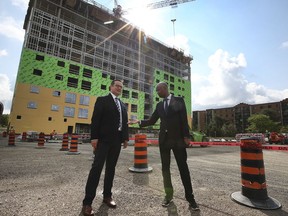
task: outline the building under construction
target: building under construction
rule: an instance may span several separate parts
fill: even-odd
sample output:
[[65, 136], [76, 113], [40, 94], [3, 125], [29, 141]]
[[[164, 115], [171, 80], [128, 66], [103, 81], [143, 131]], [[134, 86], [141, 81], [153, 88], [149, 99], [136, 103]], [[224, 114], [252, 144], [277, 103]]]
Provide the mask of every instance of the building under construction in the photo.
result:
[[123, 80], [124, 86], [122, 100], [127, 105], [129, 118], [137, 117], [139, 119], [147, 118], [151, 115], [156, 104], [160, 99], [156, 93], [155, 86], [161, 81], [167, 82], [171, 92], [176, 96], [182, 96], [186, 103], [189, 119], [191, 119], [191, 93], [190, 70], [191, 56], [184, 55], [183, 51], [166, 45], [148, 36], [138, 28], [124, 19], [115, 15], [113, 11], [93, 1], [73, 0], [30, 0], [24, 25], [25, 37], [18, 72], [11, 111], [11, 124], [17, 132], [34, 131], [48, 133], [55, 129], [58, 133], [84, 133], [88, 132], [94, 105], [96, 98], [107, 94], [111, 80], [118, 79]]

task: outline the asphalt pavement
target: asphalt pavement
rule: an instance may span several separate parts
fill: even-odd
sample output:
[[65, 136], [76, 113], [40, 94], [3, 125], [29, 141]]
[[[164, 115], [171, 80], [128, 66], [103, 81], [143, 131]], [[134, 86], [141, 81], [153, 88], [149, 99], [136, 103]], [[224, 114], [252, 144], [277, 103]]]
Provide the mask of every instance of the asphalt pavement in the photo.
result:
[[[113, 189], [113, 197], [117, 204], [117, 209], [111, 209], [102, 203], [103, 173], [102, 174], [95, 201], [93, 203], [93, 208], [98, 216], [112, 215], [120, 216], [160, 216], [171, 215], [188, 216], [192, 215], [213, 216], [248, 216], [288, 216], [288, 151], [277, 151], [263, 150], [268, 195], [281, 203], [282, 207], [275, 210], [265, 210], [248, 207], [234, 202], [230, 197], [232, 193], [241, 192], [240, 153], [240, 148], [236, 146], [223, 146], [195, 147], [187, 149], [188, 157], [188, 163], [190, 170], [195, 197], [200, 207], [200, 211], [195, 212], [190, 209], [188, 203], [184, 197], [184, 189], [182, 185], [178, 169], [173, 156], [171, 166], [172, 181], [174, 188], [174, 201], [168, 208], [161, 207], [161, 203], [164, 197], [159, 150], [157, 146], [148, 146], [148, 166], [152, 168], [151, 172], [136, 173], [128, 170], [134, 167], [134, 146], [129, 146], [121, 151], [116, 170]], [[77, 154], [68, 154], [64, 151], [60, 151], [62, 143], [45, 143], [43, 148], [37, 148], [37, 142], [22, 142], [16, 141], [15, 146], [8, 146], [8, 138], [0, 137], [0, 216], [26, 216], [36, 215], [58, 216], [67, 215], [72, 216], [80, 214], [82, 200], [84, 196], [84, 189], [92, 161], [92, 150], [89, 143], [78, 144]]]

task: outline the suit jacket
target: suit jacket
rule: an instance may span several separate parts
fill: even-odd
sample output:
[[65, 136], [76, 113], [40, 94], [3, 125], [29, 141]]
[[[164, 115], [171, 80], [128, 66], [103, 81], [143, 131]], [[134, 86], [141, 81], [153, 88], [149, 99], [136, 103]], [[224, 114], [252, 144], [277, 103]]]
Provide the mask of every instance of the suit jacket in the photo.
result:
[[156, 106], [155, 110], [150, 118], [150, 119], [141, 121], [140, 127], [150, 126], [155, 124], [160, 117], [160, 120], [159, 145], [161, 147], [187, 147], [184, 141], [184, 137], [189, 138], [189, 127], [187, 117], [187, 112], [186, 108], [185, 103], [182, 97], [176, 97], [172, 95], [169, 105], [167, 115], [164, 110], [164, 105], [163, 101], [159, 102]]
[[[118, 131], [120, 115], [115, 102], [110, 92], [108, 96], [98, 97], [95, 104], [93, 113], [91, 121], [91, 139], [98, 139], [105, 142], [114, 142], [117, 134], [120, 131]], [[121, 142], [124, 142], [125, 140], [129, 140], [128, 131], [128, 126], [127, 121], [128, 123], [127, 109], [124, 103], [120, 101], [122, 113], [122, 138]]]

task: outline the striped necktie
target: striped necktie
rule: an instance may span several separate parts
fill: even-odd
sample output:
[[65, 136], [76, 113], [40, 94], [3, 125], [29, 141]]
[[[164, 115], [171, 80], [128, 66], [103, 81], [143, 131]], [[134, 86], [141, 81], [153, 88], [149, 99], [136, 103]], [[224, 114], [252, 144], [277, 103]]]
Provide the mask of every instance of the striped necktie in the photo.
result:
[[122, 129], [122, 115], [120, 106], [120, 102], [119, 98], [116, 97], [115, 99], [115, 103], [119, 112], [120, 117], [119, 122], [119, 126], [118, 130], [121, 131]]

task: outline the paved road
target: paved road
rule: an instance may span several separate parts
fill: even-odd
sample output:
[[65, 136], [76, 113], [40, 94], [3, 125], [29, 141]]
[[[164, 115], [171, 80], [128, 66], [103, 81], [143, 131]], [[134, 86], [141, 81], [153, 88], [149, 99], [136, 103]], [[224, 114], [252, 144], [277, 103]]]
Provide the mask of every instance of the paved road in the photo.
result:
[[[184, 192], [175, 160], [172, 160], [171, 169], [175, 195], [174, 201], [170, 207], [164, 208], [160, 205], [163, 198], [163, 189], [160, 160], [158, 147], [154, 146], [148, 147], [149, 166], [153, 168], [152, 173], [135, 173], [129, 172], [129, 168], [134, 166], [134, 147], [130, 146], [121, 152], [115, 178], [113, 195], [118, 205], [116, 209], [108, 209], [102, 202], [102, 179], [93, 206], [96, 211], [96, 215], [104, 216], [109, 215], [119, 215], [160, 216], [171, 215], [188, 216], [192, 215], [213, 216], [221, 215], [228, 216], [268, 216], [280, 216], [288, 215], [288, 152], [264, 150], [265, 170], [269, 196], [275, 198], [282, 204], [282, 208], [277, 210], [263, 210], [255, 209], [241, 205], [231, 200], [230, 194], [241, 190], [240, 157], [240, 147], [213, 146], [204, 148], [196, 147], [188, 149], [188, 161], [191, 173], [195, 196], [200, 208], [200, 212], [192, 212], [184, 198]], [[15, 215], [37, 215], [47, 215], [51, 216], [60, 215], [79, 215], [84, 194], [84, 188], [89, 170], [92, 162], [91, 158], [92, 154], [90, 144], [85, 144], [78, 145], [79, 155], [67, 155], [66, 152], [60, 151], [61, 143], [45, 143], [45, 149], [36, 149], [37, 143], [28, 143], [16, 142], [16, 147], [8, 147], [8, 140], [0, 137], [0, 215], [10, 216]]]

